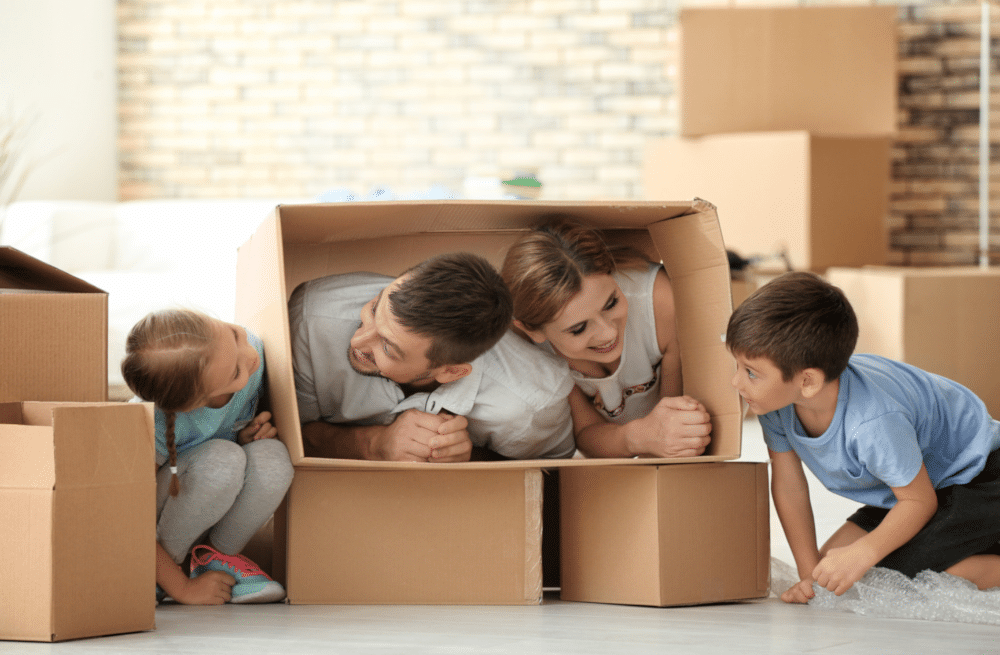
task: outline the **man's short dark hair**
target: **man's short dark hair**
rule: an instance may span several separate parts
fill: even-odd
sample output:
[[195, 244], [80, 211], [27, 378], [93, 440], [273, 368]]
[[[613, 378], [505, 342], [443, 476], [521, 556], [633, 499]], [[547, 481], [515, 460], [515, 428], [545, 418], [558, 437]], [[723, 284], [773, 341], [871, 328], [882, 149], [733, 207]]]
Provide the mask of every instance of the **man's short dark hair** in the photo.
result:
[[498, 342], [512, 325], [512, 302], [510, 292], [499, 274], [486, 259], [470, 253], [454, 253], [432, 257], [407, 271], [401, 284], [389, 295], [390, 311], [406, 329], [433, 340], [426, 356], [433, 366], [450, 365], [471, 362]]
[[799, 372], [808, 368], [820, 368], [828, 381], [838, 378], [845, 369], [856, 345], [859, 329], [855, 312], [841, 290], [814, 274], [806, 272], [790, 272], [782, 275], [757, 290], [736, 309], [729, 320], [725, 343], [731, 352], [749, 358], [766, 357], [780, 370], [785, 381], [789, 381]]

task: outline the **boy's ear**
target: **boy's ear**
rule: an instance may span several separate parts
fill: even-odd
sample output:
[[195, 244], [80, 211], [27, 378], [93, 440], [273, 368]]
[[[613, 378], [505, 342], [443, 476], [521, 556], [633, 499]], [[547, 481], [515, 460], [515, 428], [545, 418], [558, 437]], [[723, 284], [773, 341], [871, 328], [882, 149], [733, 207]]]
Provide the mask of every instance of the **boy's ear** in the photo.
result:
[[513, 323], [516, 328], [524, 334], [528, 336], [532, 341], [538, 344], [544, 343], [546, 340], [545, 336], [539, 331], [528, 330], [524, 323], [517, 319], [514, 319]]
[[465, 363], [454, 365], [444, 365], [441, 369], [433, 378], [438, 382], [443, 384], [463, 378], [472, 372], [472, 367], [471, 363]]
[[806, 368], [801, 373], [800, 389], [802, 394], [805, 398], [813, 398], [823, 388], [826, 383], [825, 375], [821, 369], [815, 368]]

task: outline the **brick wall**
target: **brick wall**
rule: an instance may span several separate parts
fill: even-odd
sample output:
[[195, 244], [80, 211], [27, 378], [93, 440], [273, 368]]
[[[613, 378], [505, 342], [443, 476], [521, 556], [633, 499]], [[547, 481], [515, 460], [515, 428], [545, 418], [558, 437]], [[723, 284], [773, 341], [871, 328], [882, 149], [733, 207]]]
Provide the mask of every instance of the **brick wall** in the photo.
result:
[[[119, 0], [120, 196], [122, 200], [159, 197], [315, 197], [328, 190], [345, 188], [361, 194], [382, 184], [404, 194], [440, 185], [461, 194], [465, 178], [505, 176], [522, 170], [538, 173], [546, 199], [643, 198], [640, 176], [644, 143], [677, 133], [674, 75], [677, 1], [660, 0], [206, 0]], [[893, 264], [973, 263], [977, 256], [978, 3], [900, 6], [900, 131], [894, 158], [890, 229]]]

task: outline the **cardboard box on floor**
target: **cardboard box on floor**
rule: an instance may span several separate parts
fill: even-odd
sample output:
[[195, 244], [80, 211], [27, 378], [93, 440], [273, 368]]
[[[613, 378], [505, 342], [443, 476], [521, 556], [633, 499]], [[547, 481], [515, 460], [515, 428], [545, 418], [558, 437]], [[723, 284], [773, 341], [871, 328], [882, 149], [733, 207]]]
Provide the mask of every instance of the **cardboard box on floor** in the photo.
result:
[[897, 129], [897, 7], [883, 6], [705, 7], [681, 9], [679, 17], [679, 77], [680, 135], [689, 136], [736, 132], [802, 130], [820, 133], [848, 135], [892, 135]]
[[768, 595], [770, 549], [767, 463], [727, 462], [635, 467], [603, 466], [561, 470], [561, 598], [565, 600], [662, 606], [687, 605], [758, 598]]
[[828, 270], [826, 276], [830, 282], [843, 290], [857, 314], [860, 330], [856, 352], [877, 354], [908, 363], [959, 382], [973, 391], [985, 402], [992, 416], [1000, 418], [1000, 378], [996, 373], [1000, 366], [1000, 341], [996, 338], [997, 308], [1000, 304], [1000, 269], [968, 267], [879, 267], [845, 268], [836, 267]]
[[149, 405], [139, 404], [21, 402], [0, 404], [0, 581], [0, 640], [56, 641], [147, 630], [155, 628], [155, 490], [152, 418]]
[[13, 248], [0, 245], [0, 333], [3, 337], [3, 346], [0, 350], [0, 402], [33, 401], [67, 401], [100, 402], [107, 400], [107, 292]]
[[704, 197], [716, 204], [727, 247], [744, 257], [771, 257], [784, 250], [793, 267], [821, 272], [831, 266], [855, 266], [886, 263], [890, 141], [885, 137], [843, 137], [821, 136], [804, 132], [776, 132], [735, 134], [659, 140], [648, 144], [643, 170], [643, 184], [647, 198]]
[[[629, 242], [665, 264], [674, 286], [685, 392], [703, 401], [713, 418], [712, 445], [700, 460], [718, 462], [740, 457], [741, 422], [740, 399], [729, 383], [735, 368], [722, 340], [731, 306], [728, 264], [715, 210], [696, 212], [690, 202], [573, 203], [567, 202], [412, 201], [280, 206], [239, 251], [236, 317], [264, 340], [270, 400], [280, 436], [288, 448], [297, 472], [282, 512], [275, 521], [275, 569], [293, 603], [454, 603], [527, 604], [541, 602], [540, 468], [689, 463], [696, 460], [531, 460], [440, 465], [310, 458], [303, 451], [294, 387], [286, 300], [298, 284], [324, 275], [363, 270], [395, 275], [428, 257], [442, 252], [469, 251], [483, 255], [498, 266], [510, 244], [549, 214], [568, 214], [606, 232], [608, 239]], [[726, 539], [743, 538], [743, 533], [731, 532]]]

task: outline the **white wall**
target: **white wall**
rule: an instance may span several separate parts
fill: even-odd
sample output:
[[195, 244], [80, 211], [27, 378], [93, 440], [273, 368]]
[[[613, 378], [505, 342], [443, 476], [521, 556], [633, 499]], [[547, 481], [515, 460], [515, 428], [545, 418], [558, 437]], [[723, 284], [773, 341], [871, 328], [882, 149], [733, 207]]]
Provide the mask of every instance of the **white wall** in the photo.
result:
[[115, 0], [0, 0], [0, 117], [11, 112], [36, 117], [30, 136], [28, 161], [33, 162], [33, 169], [17, 199], [113, 200], [117, 198], [116, 17]]

